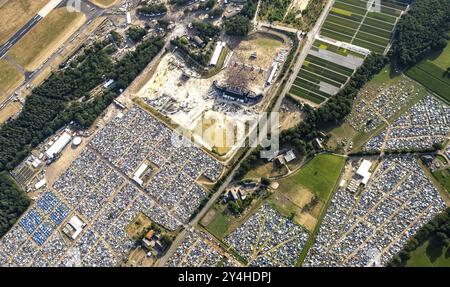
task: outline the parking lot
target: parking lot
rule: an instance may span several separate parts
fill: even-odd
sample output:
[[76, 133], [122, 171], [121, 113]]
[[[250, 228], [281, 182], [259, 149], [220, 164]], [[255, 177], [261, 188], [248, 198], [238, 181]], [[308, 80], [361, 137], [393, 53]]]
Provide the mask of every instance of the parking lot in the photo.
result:
[[[52, 186], [39, 194], [37, 200], [21, 218], [18, 222], [0, 241], [0, 266], [69, 266], [73, 265], [90, 266], [118, 266], [136, 244], [126, 232], [126, 227], [142, 212], [153, 221], [168, 230], [173, 231], [188, 221], [190, 217], [208, 191], [195, 182], [201, 175], [215, 182], [222, 172], [222, 166], [214, 159], [195, 146], [173, 146], [171, 131], [144, 111], [135, 107], [125, 114], [117, 117], [95, 135], [89, 145]], [[75, 214], [86, 224], [82, 232], [74, 241], [62, 234], [62, 229]], [[143, 162], [148, 162], [154, 169], [154, 177], [150, 176], [141, 186], [132, 177]]]
[[431, 96], [426, 96], [378, 135], [370, 140], [364, 148], [367, 151], [376, 151], [387, 150], [392, 151], [415, 150], [424, 150], [433, 148], [434, 145], [442, 143], [446, 138], [450, 130], [450, 107]]
[[206, 233], [194, 231], [190, 231], [171, 257], [165, 266], [172, 267], [228, 267], [239, 267], [240, 263], [230, 255], [221, 247], [210, 238]]
[[393, 156], [385, 159], [381, 162], [371, 180], [359, 196], [355, 196], [351, 193], [343, 189], [338, 190], [331, 203], [323, 220], [315, 242], [304, 261], [302, 266], [385, 266], [403, 247], [411, 236], [420, 228], [447, 207], [437, 190], [418, 165], [414, 157], [404, 156]]

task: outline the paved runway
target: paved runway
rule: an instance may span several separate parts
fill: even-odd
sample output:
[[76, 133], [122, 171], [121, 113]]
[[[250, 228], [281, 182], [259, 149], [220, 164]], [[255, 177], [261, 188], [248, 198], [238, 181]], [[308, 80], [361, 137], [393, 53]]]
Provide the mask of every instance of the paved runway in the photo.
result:
[[13, 46], [27, 33], [38, 23], [43, 19], [40, 15], [35, 15], [32, 19], [10, 38], [5, 44], [0, 47], [0, 58], [3, 58], [10, 49]]

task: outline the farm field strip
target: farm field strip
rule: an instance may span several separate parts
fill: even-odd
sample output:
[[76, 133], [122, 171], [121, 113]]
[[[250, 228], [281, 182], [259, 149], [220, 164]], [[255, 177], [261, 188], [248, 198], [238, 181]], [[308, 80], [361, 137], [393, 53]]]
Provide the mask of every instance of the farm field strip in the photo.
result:
[[353, 69], [348, 68], [326, 60], [310, 54], [306, 57], [306, 61], [310, 62], [318, 66], [320, 66], [328, 69], [334, 72], [336, 72], [342, 75], [347, 76], [351, 76], [353, 72]]
[[355, 38], [361, 39], [371, 43], [379, 45], [382, 47], [383, 47], [387, 46], [390, 40], [391, 39], [386, 38], [371, 34], [367, 32], [363, 31], [360, 30], [355, 36]]
[[432, 63], [428, 62], [424, 62], [424, 63], [417, 65], [411, 69], [406, 72], [407, 75], [418, 82], [439, 95], [445, 99], [445, 101], [450, 102], [450, 78], [446, 78], [441, 76], [443, 72], [439, 68]]
[[391, 36], [394, 30], [397, 20], [406, 8], [406, 5], [399, 5], [394, 1], [382, 1], [379, 5], [380, 12], [375, 12], [368, 5], [374, 1], [346, 0], [336, 0], [322, 27], [320, 34], [326, 37], [336, 40], [363, 47], [378, 53], [384, 53], [391, 40]]
[[304, 69], [329, 78], [333, 80], [341, 83], [345, 83], [348, 77], [337, 73], [331, 70], [321, 66], [310, 63], [310, 64], [301, 68], [305, 68]]
[[352, 37], [344, 34], [333, 31], [324, 27], [323, 27], [320, 32], [322, 36], [324, 36], [337, 40], [349, 43], [352, 39]]

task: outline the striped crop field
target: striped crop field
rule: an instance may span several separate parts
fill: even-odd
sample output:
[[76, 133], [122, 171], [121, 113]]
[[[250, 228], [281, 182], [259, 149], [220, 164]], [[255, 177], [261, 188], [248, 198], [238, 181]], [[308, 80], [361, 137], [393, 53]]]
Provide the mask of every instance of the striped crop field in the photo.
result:
[[365, 56], [353, 51], [349, 51], [345, 49], [317, 39], [313, 44], [313, 46], [297, 76], [289, 92], [291, 96], [303, 99], [311, 104], [320, 104], [337, 93], [342, 89], [354, 72], [354, 67], [357, 67], [363, 60]]
[[320, 32], [320, 35], [331, 39], [356, 45], [378, 53], [384, 53], [391, 40], [391, 37], [398, 19], [407, 7], [405, 4], [392, 0], [385, 0], [375, 3], [375, 0], [336, 0], [325, 21]]

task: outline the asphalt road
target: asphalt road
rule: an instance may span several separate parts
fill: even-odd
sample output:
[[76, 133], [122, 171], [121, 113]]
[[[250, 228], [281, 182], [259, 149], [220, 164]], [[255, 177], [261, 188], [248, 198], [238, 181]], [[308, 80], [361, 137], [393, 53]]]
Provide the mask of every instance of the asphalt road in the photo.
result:
[[0, 58], [3, 58], [8, 52], [11, 48], [13, 46], [25, 35], [38, 23], [43, 19], [42, 17], [36, 14], [32, 19], [17, 32], [3, 45], [0, 48]]
[[[303, 43], [303, 47], [297, 59], [293, 70], [281, 94], [278, 98], [274, 106], [272, 111], [275, 112], [279, 111], [284, 98], [289, 91], [295, 79], [304, 62], [307, 55], [315, 39], [316, 34], [319, 32], [328, 13], [334, 3], [334, 0], [330, 0], [326, 5], [315, 25], [308, 34]], [[218, 199], [227, 187], [232, 181], [236, 172], [239, 168], [242, 161], [241, 160], [230, 173], [218, 190], [190, 223], [185, 229], [189, 229], [197, 225], [200, 220]], [[159, 260], [157, 266], [163, 266], [176, 250], [178, 246], [186, 236], [186, 232], [184, 231], [178, 235], [164, 257]], [[251, 147], [243, 158], [247, 157], [254, 151]], [[264, 135], [259, 135], [258, 139], [259, 143], [263, 139]], [[260, 129], [264, 131], [267, 127], [267, 123]], [[256, 146], [254, 142], [251, 146]]]

